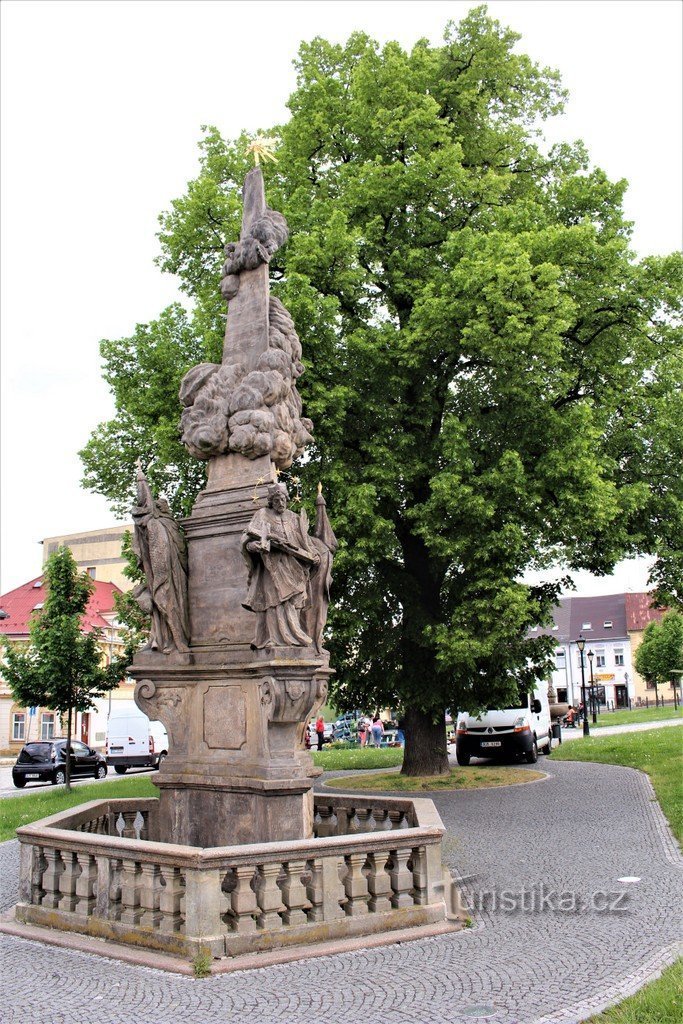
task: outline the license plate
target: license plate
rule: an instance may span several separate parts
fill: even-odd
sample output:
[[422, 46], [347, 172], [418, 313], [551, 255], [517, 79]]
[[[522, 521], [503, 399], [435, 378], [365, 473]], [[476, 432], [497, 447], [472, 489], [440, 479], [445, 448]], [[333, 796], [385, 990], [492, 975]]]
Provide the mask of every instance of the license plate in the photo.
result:
[[39, 779], [40, 777], [39, 773], [27, 773], [23, 776], [27, 779]]
[[123, 746], [117, 746], [115, 747], [111, 747], [110, 750], [111, 753], [116, 753], [123, 752]]
[[491, 748], [492, 747], [500, 747], [503, 743], [500, 741], [482, 741], [480, 744], [481, 747]]

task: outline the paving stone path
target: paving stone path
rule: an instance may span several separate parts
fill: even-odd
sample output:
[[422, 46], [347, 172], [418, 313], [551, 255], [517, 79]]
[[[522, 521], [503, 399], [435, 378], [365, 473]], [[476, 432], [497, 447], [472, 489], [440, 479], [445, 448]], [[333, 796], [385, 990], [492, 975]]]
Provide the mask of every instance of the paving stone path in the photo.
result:
[[[462, 879], [474, 927], [462, 932], [414, 942], [197, 980], [0, 935], [1, 978], [0, 1015], [5, 1024], [72, 1024], [89, 1020], [102, 1024], [276, 1024], [300, 1024], [325, 1020], [338, 1024], [403, 1024], [442, 1021], [457, 1024], [486, 1019], [493, 1024], [574, 1024], [640, 987], [674, 959], [681, 932], [683, 862], [645, 775], [617, 766], [542, 761], [537, 764], [551, 775], [546, 781], [524, 786], [433, 795], [448, 831], [445, 858]], [[0, 845], [0, 907], [13, 904], [17, 873], [17, 844], [13, 841]], [[639, 882], [618, 882], [625, 876], [640, 878]]]

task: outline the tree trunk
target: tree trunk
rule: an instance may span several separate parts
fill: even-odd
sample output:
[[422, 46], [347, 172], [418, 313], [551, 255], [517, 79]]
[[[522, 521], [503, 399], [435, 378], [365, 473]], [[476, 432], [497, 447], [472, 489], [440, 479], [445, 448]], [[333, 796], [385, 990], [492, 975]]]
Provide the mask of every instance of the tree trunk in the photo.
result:
[[72, 717], [72, 709], [69, 707], [67, 719], [67, 739], [65, 769], [65, 788], [68, 793], [71, 788], [71, 755], [70, 751], [71, 745]]
[[405, 713], [406, 733], [406, 742], [402, 773], [409, 776], [432, 776], [448, 774], [450, 769], [448, 757], [445, 716], [444, 711], [435, 724], [431, 715], [415, 709], [408, 708]]

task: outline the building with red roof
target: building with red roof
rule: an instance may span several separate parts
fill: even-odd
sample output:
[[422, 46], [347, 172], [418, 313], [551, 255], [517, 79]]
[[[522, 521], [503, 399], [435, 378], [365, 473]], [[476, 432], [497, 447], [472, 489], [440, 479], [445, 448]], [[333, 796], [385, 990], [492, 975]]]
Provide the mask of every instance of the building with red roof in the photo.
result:
[[[556, 639], [555, 668], [552, 674], [552, 683], [559, 700], [577, 704], [581, 698], [581, 657], [576, 642], [581, 635], [586, 642], [583, 664], [584, 681], [589, 687], [591, 674], [600, 703], [620, 707], [654, 701], [654, 691], [636, 671], [634, 666], [635, 654], [649, 623], [660, 621], [666, 610], [653, 608], [651, 592], [638, 592], [585, 597], [574, 595], [563, 598], [553, 610], [553, 624], [549, 628], [532, 630], [533, 635], [551, 635]], [[661, 694], [669, 700], [670, 694]]]
[[[48, 739], [60, 732], [58, 715], [49, 708], [28, 709], [17, 706], [6, 683], [0, 677], [0, 752], [15, 754], [28, 739]], [[28, 643], [30, 623], [33, 615], [38, 614], [43, 606], [46, 594], [42, 576], [38, 577], [0, 596], [0, 638], [14, 643]], [[120, 625], [116, 617], [115, 595], [122, 592], [116, 584], [93, 579], [93, 591], [82, 619], [83, 632], [100, 629], [102, 637], [103, 660], [110, 661], [121, 652]], [[103, 745], [106, 738], [100, 725], [98, 736], [96, 725], [96, 713], [84, 712], [77, 715], [74, 732], [88, 745]], [[128, 699], [132, 696], [130, 684], [124, 684], [119, 688], [121, 697]]]

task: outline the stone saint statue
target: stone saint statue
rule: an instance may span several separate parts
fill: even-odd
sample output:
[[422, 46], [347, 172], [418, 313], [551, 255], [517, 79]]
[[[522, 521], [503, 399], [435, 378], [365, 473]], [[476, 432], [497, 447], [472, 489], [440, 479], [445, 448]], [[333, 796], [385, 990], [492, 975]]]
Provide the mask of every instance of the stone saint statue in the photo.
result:
[[312, 636], [316, 650], [322, 654], [322, 637], [327, 618], [332, 580], [332, 568], [333, 556], [337, 549], [338, 543], [326, 513], [326, 503], [322, 493], [322, 484], [318, 484], [318, 492], [316, 500], [316, 522], [310, 541], [313, 548], [319, 555], [320, 560], [318, 566], [312, 568], [309, 583], [309, 599], [303, 617], [303, 624], [307, 632]]
[[283, 485], [275, 484], [268, 489], [268, 506], [256, 511], [242, 537], [242, 548], [250, 568], [247, 596], [243, 606], [257, 613], [256, 632], [251, 648], [258, 649], [282, 646], [310, 646], [313, 642], [302, 626], [301, 617], [309, 597], [309, 577], [311, 568], [319, 564], [319, 556], [311, 547], [305, 512], [298, 515], [287, 509], [287, 491]]
[[147, 581], [134, 590], [133, 595], [143, 611], [151, 616], [150, 638], [147, 647], [168, 654], [174, 651], [188, 652], [189, 626], [187, 591], [187, 556], [185, 540], [164, 499], [155, 500], [138, 459], [137, 486], [137, 502], [132, 511], [134, 525], [133, 550]]

